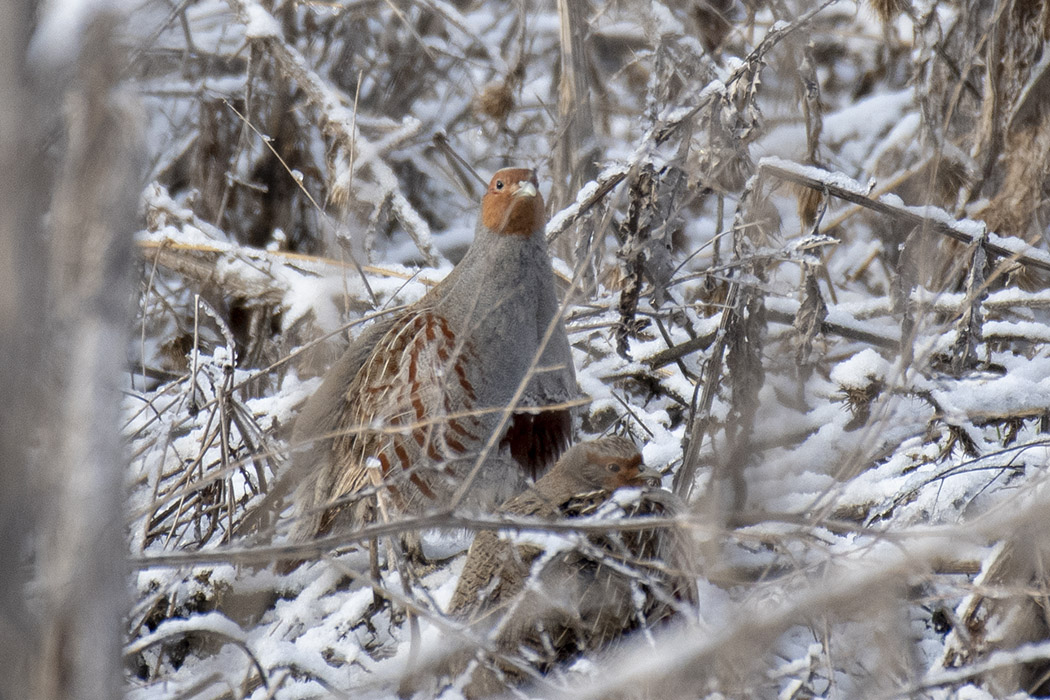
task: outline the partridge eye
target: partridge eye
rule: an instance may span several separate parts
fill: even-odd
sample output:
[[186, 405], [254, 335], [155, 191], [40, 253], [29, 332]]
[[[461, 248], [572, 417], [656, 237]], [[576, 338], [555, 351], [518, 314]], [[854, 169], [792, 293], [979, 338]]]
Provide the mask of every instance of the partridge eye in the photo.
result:
[[504, 182], [501, 180], [497, 180], [495, 183], [495, 189], [498, 191], [504, 189]]
[[620, 465], [616, 463], [611, 463], [607, 465], [607, 470], [613, 473], [618, 473], [620, 470]]

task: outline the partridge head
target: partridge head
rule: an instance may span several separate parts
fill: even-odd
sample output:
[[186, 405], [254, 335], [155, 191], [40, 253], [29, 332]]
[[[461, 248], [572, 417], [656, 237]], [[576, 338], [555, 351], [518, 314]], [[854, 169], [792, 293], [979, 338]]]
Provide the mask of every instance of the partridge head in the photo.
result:
[[548, 481], [564, 480], [575, 484], [579, 489], [588, 488], [610, 491], [629, 486], [644, 486], [651, 480], [660, 478], [660, 472], [645, 467], [641, 454], [629, 439], [617, 436], [612, 436], [575, 446], [559, 463], [558, 467], [544, 478]]
[[503, 235], [528, 236], [542, 229], [546, 222], [546, 218], [543, 200], [538, 190], [538, 184], [534, 170], [519, 168], [506, 168], [495, 173], [482, 200], [481, 223], [488, 230]]
[[[359, 523], [363, 510], [347, 503], [385, 497], [391, 510], [414, 511], [450, 504], [453, 494], [465, 494], [467, 503], [489, 507], [526, 486], [527, 477], [541, 475], [566, 447], [571, 433], [571, 416], [564, 404], [576, 396], [575, 375], [543, 232], [546, 216], [534, 171], [509, 167], [494, 174], [482, 201], [473, 243], [449, 276], [412, 306], [367, 328], [328, 372], [321, 387], [307, 403], [296, 424], [293, 441], [309, 447], [296, 455], [298, 525], [294, 536], [300, 540], [331, 529], [338, 522]], [[498, 437], [498, 450], [483, 451], [493, 434]], [[504, 408], [517, 398], [512, 416], [504, 421]]]
[[501, 510], [508, 512], [520, 512], [518, 503], [536, 495], [555, 508], [562, 507], [572, 499], [595, 495], [599, 498], [606, 497], [618, 488], [647, 485], [660, 482], [661, 473], [645, 467], [642, 457], [636, 446], [628, 439], [617, 435], [578, 444], [569, 449], [552, 469], [539, 480], [532, 489], [506, 504]]

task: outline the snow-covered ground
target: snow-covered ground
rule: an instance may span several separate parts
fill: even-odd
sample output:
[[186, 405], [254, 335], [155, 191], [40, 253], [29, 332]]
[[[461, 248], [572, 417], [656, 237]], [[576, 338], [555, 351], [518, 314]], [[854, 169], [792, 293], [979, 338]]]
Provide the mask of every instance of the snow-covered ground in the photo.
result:
[[[143, 196], [142, 291], [125, 412], [131, 463], [128, 525], [135, 603], [128, 620], [128, 697], [395, 697], [406, 670], [472, 637], [445, 614], [469, 541], [462, 526], [426, 534], [428, 553], [445, 557], [407, 582], [392, 564], [373, 582], [363, 541], [281, 574], [269, 562], [287, 529], [259, 535], [250, 518], [287, 464], [289, 427], [346, 335], [343, 326], [417, 299], [449, 272], [471, 239], [478, 189], [433, 141], [437, 133], [483, 177], [509, 161], [537, 167], [550, 213], [554, 267], [571, 296], [565, 320], [585, 405], [576, 410], [577, 439], [626, 432], [685, 504], [676, 516], [698, 592], [668, 626], [637, 632], [549, 672], [534, 696], [619, 697], [1023, 697], [1040, 684], [1020, 664], [1048, 658], [1042, 611], [1050, 455], [1050, 356], [1043, 238], [987, 231], [978, 205], [935, 196], [928, 163], [951, 149], [936, 145], [928, 111], [937, 80], [924, 70], [935, 57], [934, 27], [967, 31], [955, 5], [921, 3], [883, 24], [869, 6], [839, 1], [800, 21], [816, 4], [757, 3], [733, 9], [733, 26], [714, 55], [694, 4], [626, 0], [589, 6], [584, 27], [591, 142], [572, 145], [594, 157], [559, 184], [561, 18], [555, 1], [282, 3], [207, 0], [181, 4], [147, 1], [130, 11], [129, 41], [147, 43], [130, 83], [144, 104], [151, 171]], [[634, 331], [619, 353], [629, 258], [644, 268]], [[505, 114], [487, 114], [479, 96], [494, 85], [508, 88], [512, 105]], [[640, 205], [654, 217], [646, 229], [630, 230], [629, 206]], [[1024, 283], [997, 250], [1034, 267]], [[429, 691], [457, 699], [463, 678]], [[644, 203], [631, 187], [640, 182], [653, 188]]]

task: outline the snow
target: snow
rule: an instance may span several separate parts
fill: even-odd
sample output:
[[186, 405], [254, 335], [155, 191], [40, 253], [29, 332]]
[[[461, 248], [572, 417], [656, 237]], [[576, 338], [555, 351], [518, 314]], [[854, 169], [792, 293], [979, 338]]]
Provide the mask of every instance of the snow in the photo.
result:
[[887, 135], [871, 152], [865, 160], [863, 170], [870, 172], [875, 171], [880, 158], [888, 154], [891, 150], [906, 149], [910, 142], [919, 136], [921, 125], [921, 118], [919, 114], [912, 112], [902, 115], [891, 128]]
[[164, 640], [188, 632], [198, 632], [215, 634], [225, 639], [243, 642], [245, 636], [243, 630], [235, 623], [220, 613], [213, 612], [195, 616], [184, 620], [173, 619], [162, 622], [154, 632], [138, 639], [127, 647], [127, 653], [133, 654]]
[[1050, 265], [1050, 254], [1045, 251], [1036, 249], [1026, 243], [1018, 238], [998, 235], [990, 232], [987, 237], [988, 243], [1001, 247], [1017, 255], [1024, 255], [1040, 261], [1047, 265]]
[[767, 165], [779, 168], [801, 176], [813, 179], [841, 189], [852, 194], [863, 196], [870, 194], [871, 187], [862, 185], [852, 178], [842, 173], [828, 171], [817, 167], [805, 165], [774, 156], [766, 156], [759, 161], [759, 166]]
[[667, 430], [660, 425], [660, 430], [654, 432], [653, 437], [643, 448], [643, 458], [647, 467], [655, 469], [662, 470], [672, 465], [682, 455], [680, 446], [684, 437], [684, 429], [680, 428], [672, 431]]
[[651, 15], [650, 17], [653, 29], [657, 35], [662, 35], [667, 34], [680, 36], [686, 33], [682, 24], [662, 3], [656, 2], [651, 5]]
[[831, 380], [844, 388], [861, 389], [868, 387], [871, 383], [884, 381], [889, 370], [891, 364], [871, 348], [867, 348], [855, 354], [847, 361], [837, 364], [831, 372]]
[[908, 114], [915, 106], [914, 91], [909, 88], [901, 91], [874, 95], [829, 115], [824, 119], [822, 135], [830, 146], [840, 151], [840, 157], [850, 162], [862, 162], [873, 155], [872, 150], [877, 139], [884, 134], [889, 134], [881, 148], [898, 141], [908, 131], [894, 133], [890, 130], [901, 129], [903, 120], [911, 119], [913, 131], [918, 125], [918, 115], [913, 112]]
[[[715, 681], [723, 649], [749, 686], [733, 689], [753, 697], [895, 696], [910, 685], [931, 683], [930, 697], [986, 698], [988, 693], [940, 664], [951, 641], [929, 629], [929, 600], [958, 611], [982, 578], [936, 571], [946, 560], [985, 563], [1005, 537], [1046, 513], [1040, 500], [1050, 455], [1040, 418], [1050, 410], [1050, 291], [1020, 289], [1001, 276], [989, 284], [977, 357], [960, 371], [949, 365], [966, 294], [950, 283], [893, 290], [899, 233], [885, 214], [851, 213], [852, 205], [831, 197], [819, 232], [799, 232], [798, 190], [759, 173], [746, 192], [711, 193], [694, 154], [720, 130], [737, 139], [759, 170], [774, 167], [864, 197], [930, 155], [929, 128], [919, 104], [920, 77], [897, 75], [916, 48], [908, 17], [896, 20], [903, 42], [857, 5], [841, 3], [796, 35], [805, 42], [771, 52], [756, 84], [755, 124], [746, 108], [746, 56], [758, 36], [790, 26], [761, 6], [750, 33], [735, 29], [721, 58], [701, 50], [692, 18], [675, 3], [653, 3], [642, 27], [629, 4], [610, 3], [589, 20], [595, 37], [614, 38], [592, 69], [622, 50], [629, 56], [592, 96], [598, 173], [566, 194], [546, 226], [556, 275], [569, 280], [580, 267], [568, 330], [581, 393], [590, 400], [575, 413], [576, 440], [627, 431], [671, 489], [687, 435], [704, 426], [693, 496], [676, 524], [691, 553], [698, 603], [667, 628], [646, 629], [605, 653], [587, 654], [550, 674], [573, 698], [630, 695], [630, 687], [691, 673], [690, 693], [733, 694]], [[144, 189], [140, 249], [175, 251], [207, 269], [199, 280], [158, 268], [154, 290], [140, 305], [141, 341], [131, 353], [160, 376], [121, 401], [129, 454], [129, 549], [137, 556], [261, 546], [210, 515], [229, 498], [237, 515], [262, 499], [258, 485], [286, 473], [290, 430], [303, 403], [321, 384], [317, 367], [290, 353], [373, 312], [421, 299], [473, 239], [477, 201], [431, 140], [439, 131], [482, 176], [508, 161], [536, 164], [549, 202], [557, 198], [552, 152], [562, 130], [550, 64], [559, 55], [562, 25], [551, 4], [535, 12], [503, 12], [486, 3], [401, 3], [406, 22], [385, 4], [297, 5], [287, 21], [304, 32], [293, 37], [256, 0], [249, 0], [239, 21], [223, 2], [193, 2], [157, 42], [177, 56], [194, 57], [185, 41], [238, 67], [226, 74], [198, 74], [192, 64], [138, 84], [158, 111], [149, 130], [154, 182]], [[440, 528], [420, 533], [426, 564], [403, 576], [381, 546], [378, 590], [396, 603], [375, 608], [368, 553], [340, 546], [286, 574], [264, 564], [177, 568], [144, 565], [128, 581], [136, 596], [168, 610], [153, 630], [135, 610], [127, 647], [153, 675], [128, 693], [143, 700], [178, 696], [210, 676], [222, 679], [203, 695], [216, 698], [255, 672], [253, 656], [271, 681], [292, 670], [273, 697], [359, 696], [393, 698], [402, 671], [474, 633], [445, 617], [473, 532]], [[201, 214], [204, 192], [177, 186], [199, 145], [192, 126], [218, 96], [269, 103], [273, 60], [253, 48], [248, 71], [246, 38], [287, 42], [299, 92], [284, 106], [304, 138], [285, 175], [316, 196], [321, 211], [284, 221], [262, 249], [251, 248], [229, 217]], [[646, 276], [636, 317], [644, 322], [621, 357], [616, 339], [624, 281], [620, 246], [633, 177], [643, 166], [689, 178], [674, 212], [673, 265], [682, 265], [659, 303]], [[199, 351], [195, 407], [180, 359], [193, 294], [222, 299], [227, 286], [246, 291], [250, 309], [273, 315], [257, 364], [234, 368], [235, 391], [224, 389], [231, 347], [209, 321], [192, 341]], [[669, 346], [714, 334], [727, 319], [724, 293], [732, 286], [778, 317], [745, 341], [729, 333], [722, 357], [715, 342], [654, 370], [647, 361]], [[824, 110], [818, 166], [804, 164], [806, 138], [797, 100], [797, 55], [805, 45], [840, 48], [850, 58], [818, 65]], [[963, 219], [898, 191], [878, 197], [882, 204], [1050, 266], [1044, 242], [997, 235], [976, 219]], [[812, 367], [796, 364], [801, 270], [816, 273], [827, 308], [825, 331], [813, 340]], [[246, 130], [229, 177], [231, 210], [249, 219], [262, 144]], [[509, 76], [522, 52], [524, 74], [506, 123], [492, 123], [474, 113], [479, 88]], [[45, 16], [34, 42], [57, 56], [94, 4], [70, 2], [68, 17]], [[379, 309], [354, 268], [292, 247], [319, 230], [358, 253]], [[502, 529], [509, 540], [542, 548], [548, 557], [584, 542], [582, 534], [547, 531]], [[194, 602], [222, 603], [229, 594], [269, 596], [255, 617], [194, 610]], [[739, 375], [741, 345], [757, 348], [762, 371], [751, 419]], [[165, 646], [196, 631], [233, 640], [216, 650], [193, 646], [177, 668]], [[981, 661], [1005, 665], [1047, 652], [1039, 643]], [[881, 658], [883, 639], [913, 655], [907, 668]], [[714, 366], [720, 371], [709, 412], [696, 405]], [[422, 636], [414, 650], [402, 599], [411, 599]], [[356, 324], [320, 349], [332, 355], [366, 326]], [[579, 212], [608, 182], [625, 178], [584, 217]], [[418, 93], [401, 96], [400, 86], [438, 67]], [[623, 489], [590, 525], [638, 496]], [[727, 471], [744, 485], [735, 493], [718, 492]], [[362, 65], [362, 102], [355, 113], [352, 90]], [[897, 348], [903, 336], [916, 356], [907, 366]], [[721, 125], [705, 121], [716, 102], [724, 108]], [[460, 697], [462, 677], [443, 690], [442, 698]], [[396, 62], [405, 72], [393, 80], [382, 69]], [[338, 21], [356, 27], [352, 49]], [[954, 21], [954, 11], [939, 5], [940, 22]], [[387, 37], [381, 52], [370, 46], [372, 34]], [[914, 337], [902, 333], [906, 303]]]
[[108, 12], [119, 13], [131, 4], [125, 0], [50, 0], [40, 4], [40, 14], [35, 31], [30, 40], [29, 53], [31, 60], [51, 69], [74, 63], [81, 48], [82, 40], [90, 23], [96, 18]]
[[934, 395], [945, 411], [964, 421], [967, 416], [1004, 415], [1029, 415], [1050, 409], [1050, 363], [1043, 357], [1026, 367], [999, 377], [980, 377], [963, 379], [946, 391], [935, 391]]
[[286, 314], [281, 321], [285, 329], [293, 326], [308, 313], [312, 313], [319, 328], [330, 332], [341, 325], [341, 312], [336, 303], [343, 290], [342, 280], [335, 278], [315, 278], [304, 276], [296, 276], [291, 282], [284, 298], [287, 306]]
[[423, 554], [428, 560], [442, 561], [467, 551], [473, 539], [473, 532], [463, 529], [451, 531], [433, 530], [421, 532]]
[[254, 0], [242, 0], [246, 17], [245, 28], [245, 34], [248, 39], [281, 38], [280, 26], [274, 17]]
[[[574, 218], [579, 215], [580, 208], [598, 192], [600, 186], [598, 181], [590, 181], [582, 186], [578, 192], [575, 201], [552, 216], [548, 222], [545, 233], [548, 237], [554, 232], [560, 232]], [[606, 170], [599, 179], [608, 180], [614, 173]]]

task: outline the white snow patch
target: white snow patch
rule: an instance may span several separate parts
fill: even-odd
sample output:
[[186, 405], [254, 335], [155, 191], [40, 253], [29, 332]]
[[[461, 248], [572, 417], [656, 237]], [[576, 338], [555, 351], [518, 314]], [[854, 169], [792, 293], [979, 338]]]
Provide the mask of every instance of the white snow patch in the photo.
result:
[[431, 530], [426, 530], [421, 533], [421, 543], [424, 556], [429, 560], [436, 561], [448, 559], [467, 550], [473, 540], [474, 533], [468, 530], [458, 529], [453, 531]]
[[884, 381], [891, 364], [871, 348], [867, 348], [857, 353], [847, 360], [836, 365], [831, 372], [831, 380], [844, 388], [864, 389], [874, 381]]
[[245, 29], [246, 37], [250, 39], [272, 38], [281, 37], [281, 27], [274, 17], [257, 3], [252, 0], [245, 0], [245, 12], [246, 16]]

